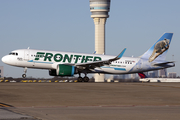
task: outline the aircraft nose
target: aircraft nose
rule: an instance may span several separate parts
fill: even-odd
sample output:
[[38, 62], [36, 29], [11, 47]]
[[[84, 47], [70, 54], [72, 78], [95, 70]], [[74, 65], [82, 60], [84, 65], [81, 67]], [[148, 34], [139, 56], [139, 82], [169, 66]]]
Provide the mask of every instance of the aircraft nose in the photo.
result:
[[8, 59], [9, 60], [7, 56], [4, 56], [2, 59], [3, 64], [4, 63], [8, 63]]

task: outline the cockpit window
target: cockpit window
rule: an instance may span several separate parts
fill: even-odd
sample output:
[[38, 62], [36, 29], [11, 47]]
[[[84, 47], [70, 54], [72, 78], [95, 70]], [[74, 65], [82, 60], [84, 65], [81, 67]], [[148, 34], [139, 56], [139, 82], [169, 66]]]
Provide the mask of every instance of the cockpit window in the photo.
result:
[[18, 56], [18, 53], [12, 52], [10, 53], [9, 54], [9, 55], [13, 55]]

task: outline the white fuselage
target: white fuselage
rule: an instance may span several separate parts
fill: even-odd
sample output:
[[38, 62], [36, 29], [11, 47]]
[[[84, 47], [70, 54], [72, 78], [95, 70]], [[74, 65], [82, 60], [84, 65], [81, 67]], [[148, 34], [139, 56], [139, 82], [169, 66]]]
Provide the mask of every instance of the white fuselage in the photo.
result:
[[[10, 54], [3, 57], [2, 60], [5, 63], [13, 66], [40, 69], [56, 69], [58, 64], [66, 64], [73, 65], [82, 63], [86, 63], [95, 61], [111, 59], [115, 57], [115, 56], [104, 55], [92, 54], [74, 53], [68, 52], [50, 51], [42, 50], [24, 49], [20, 49], [18, 50], [12, 51]], [[99, 73], [118, 74], [125, 74], [142, 72], [147, 71], [155, 70], [165, 68], [163, 67], [154, 66], [150, 65], [153, 63], [149, 63], [147, 59], [136, 58], [130, 57], [122, 57], [121, 59], [111, 62], [111, 64], [102, 66], [101, 67], [97, 67], [87, 72], [90, 73]]]

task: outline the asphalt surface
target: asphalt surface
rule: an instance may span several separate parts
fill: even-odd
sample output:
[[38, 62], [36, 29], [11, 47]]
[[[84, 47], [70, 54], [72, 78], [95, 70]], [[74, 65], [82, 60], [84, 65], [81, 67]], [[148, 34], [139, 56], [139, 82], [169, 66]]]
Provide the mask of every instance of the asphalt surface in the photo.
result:
[[120, 120], [118, 119], [127, 120], [180, 120], [180, 83], [0, 83], [0, 120], [4, 119], [5, 111], [7, 115], [6, 120], [11, 118], [7, 118], [7, 116], [20, 115], [19, 117], [14, 116], [14, 120], [21, 120], [22, 118], [32, 120], [36, 119], [41, 120], [90, 120], [94, 119], [99, 120]]
[[24, 119], [29, 120], [37, 120], [37, 119], [31, 116], [21, 114], [13, 112], [12, 110], [5, 108], [0, 108], [0, 120], [20, 120]]

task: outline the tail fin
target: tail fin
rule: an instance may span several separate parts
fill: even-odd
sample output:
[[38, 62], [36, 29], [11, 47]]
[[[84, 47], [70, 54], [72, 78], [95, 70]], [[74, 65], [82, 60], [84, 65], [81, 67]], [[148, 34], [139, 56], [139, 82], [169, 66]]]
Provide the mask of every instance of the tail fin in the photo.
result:
[[145, 78], [149, 78], [142, 72], [138, 73], [138, 74], [141, 79]]
[[161, 61], [165, 60], [166, 55], [170, 45], [173, 34], [174, 33], [164, 33], [156, 43], [148, 50], [141, 56], [141, 58], [148, 59], [149, 59], [149, 62], [151, 62], [155, 60], [161, 60]]

